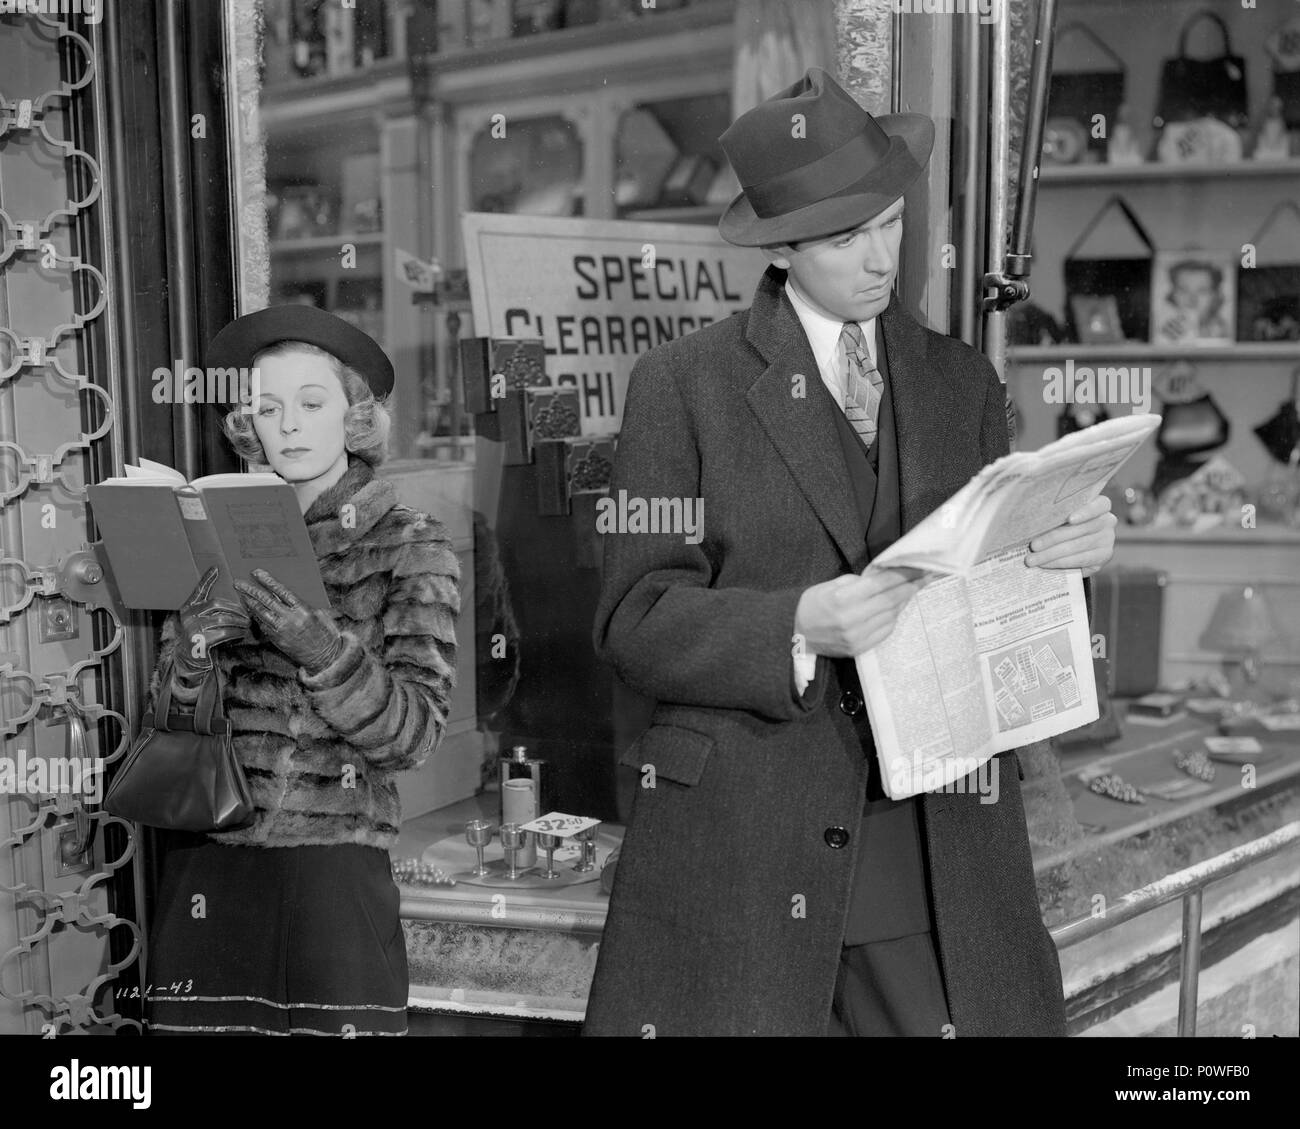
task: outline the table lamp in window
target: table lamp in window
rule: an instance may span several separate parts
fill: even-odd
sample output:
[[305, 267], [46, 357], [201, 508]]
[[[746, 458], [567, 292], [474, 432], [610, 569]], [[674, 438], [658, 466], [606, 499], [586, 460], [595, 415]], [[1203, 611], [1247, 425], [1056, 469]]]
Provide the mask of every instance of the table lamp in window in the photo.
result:
[[1210, 621], [1199, 641], [1202, 649], [1223, 652], [1225, 669], [1235, 697], [1260, 704], [1271, 697], [1260, 685], [1260, 650], [1281, 638], [1276, 628], [1276, 615], [1261, 587], [1249, 585], [1223, 593], [1220, 597]]

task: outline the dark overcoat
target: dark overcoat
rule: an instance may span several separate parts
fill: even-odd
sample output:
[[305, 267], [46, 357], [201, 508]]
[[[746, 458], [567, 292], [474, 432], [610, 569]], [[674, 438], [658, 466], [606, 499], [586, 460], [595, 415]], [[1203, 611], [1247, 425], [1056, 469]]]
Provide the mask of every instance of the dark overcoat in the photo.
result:
[[[658, 701], [649, 727], [620, 759], [642, 771], [620, 859], [587, 1010], [586, 1034], [825, 1034], [851, 891], [868, 769], [863, 739], [839, 702], [860, 689], [852, 660], [817, 659], [817, 678], [801, 698], [793, 687], [791, 650], [796, 606], [804, 589], [867, 565], [866, 528], [853, 496], [834, 420], [798, 389], [820, 379], [811, 347], [783, 288], [785, 272], [769, 266], [749, 310], [644, 354], [631, 374], [610, 496], [703, 500], [702, 540], [693, 545], [682, 532], [606, 534], [594, 643], [627, 684]], [[1015, 754], [1002, 755], [997, 803], [981, 803], [976, 786], [922, 797], [934, 925], [955, 1035], [1061, 1035], [1065, 1033], [1059, 960], [1038, 907]], [[923, 328], [892, 299], [881, 320], [894, 406], [902, 529], [908, 531], [1008, 447], [1004, 388], [988, 360], [965, 344]]]

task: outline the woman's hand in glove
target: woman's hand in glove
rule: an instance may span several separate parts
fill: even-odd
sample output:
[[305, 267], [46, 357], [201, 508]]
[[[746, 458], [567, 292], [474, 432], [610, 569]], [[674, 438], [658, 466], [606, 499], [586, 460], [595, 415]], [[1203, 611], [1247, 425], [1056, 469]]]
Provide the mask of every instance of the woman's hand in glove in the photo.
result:
[[250, 625], [249, 617], [240, 605], [230, 600], [211, 597], [210, 593], [219, 573], [218, 566], [213, 566], [205, 572], [198, 585], [178, 611], [179, 625], [174, 655], [175, 666], [179, 673], [193, 677], [206, 672], [212, 668], [211, 648], [229, 641], [237, 641], [247, 636]]
[[256, 621], [264, 637], [310, 675], [319, 673], [337, 657], [343, 646], [343, 637], [326, 613], [308, 607], [289, 589], [264, 570], [254, 570], [253, 575], [258, 584], [235, 580], [235, 586], [244, 598], [249, 612]]

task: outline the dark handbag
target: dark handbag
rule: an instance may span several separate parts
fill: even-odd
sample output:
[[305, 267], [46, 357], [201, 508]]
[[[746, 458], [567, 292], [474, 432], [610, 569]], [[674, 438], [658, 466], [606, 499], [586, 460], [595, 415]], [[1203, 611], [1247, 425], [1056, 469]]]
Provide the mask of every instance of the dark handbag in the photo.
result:
[[1116, 69], [1061, 72], [1053, 70], [1049, 86], [1048, 119], [1066, 118], [1079, 123], [1087, 138], [1087, 147], [1104, 159], [1107, 146], [1107, 136], [1093, 136], [1093, 119], [1096, 114], [1104, 117], [1107, 135], [1118, 121], [1119, 108], [1124, 100], [1126, 72], [1122, 60], [1085, 24], [1073, 22], [1060, 27], [1054, 41], [1058, 45], [1069, 35], [1080, 32], [1093, 42], [1114, 64]]
[[1156, 443], [1161, 455], [1185, 457], [1210, 451], [1226, 443], [1230, 433], [1229, 420], [1207, 392], [1194, 400], [1165, 404], [1156, 437]]
[[[1224, 122], [1235, 129], [1244, 128], [1248, 121], [1248, 104], [1244, 59], [1232, 53], [1228, 29], [1224, 21], [1209, 8], [1194, 13], [1184, 24], [1179, 39], [1177, 56], [1165, 60], [1161, 77], [1159, 98], [1154, 125], [1160, 130], [1166, 123], [1186, 121], [1208, 116]], [[1218, 58], [1192, 59], [1187, 56], [1187, 39], [1192, 26], [1205, 19], [1214, 21], [1222, 32], [1223, 52]]]
[[229, 723], [222, 710], [220, 676], [215, 664], [203, 683], [193, 716], [170, 715], [172, 667], [164, 671], [154, 712], [113, 777], [102, 806], [113, 815], [155, 827], [181, 831], [202, 832], [229, 830], [248, 824], [254, 811], [246, 779], [234, 752]]
[[[1107, 200], [1066, 252], [1063, 267], [1065, 291], [1067, 295], [1066, 326], [1071, 340], [1080, 341], [1080, 333], [1071, 298], [1080, 296], [1095, 297], [1114, 296], [1123, 332], [1126, 339], [1145, 342], [1150, 338], [1151, 283], [1154, 245], [1142, 224], [1121, 196], [1113, 195]], [[1111, 208], [1119, 208], [1140, 246], [1137, 256], [1084, 259], [1076, 255]]]
[[[1286, 261], [1286, 252], [1278, 256], [1282, 261], [1237, 268], [1237, 316], [1236, 335], [1238, 341], [1300, 341], [1300, 257], [1293, 249], [1294, 261]], [[1266, 236], [1278, 218], [1289, 209], [1300, 220], [1300, 207], [1292, 199], [1279, 202], [1249, 242], [1256, 248], [1277, 246], [1275, 240], [1266, 240]]]

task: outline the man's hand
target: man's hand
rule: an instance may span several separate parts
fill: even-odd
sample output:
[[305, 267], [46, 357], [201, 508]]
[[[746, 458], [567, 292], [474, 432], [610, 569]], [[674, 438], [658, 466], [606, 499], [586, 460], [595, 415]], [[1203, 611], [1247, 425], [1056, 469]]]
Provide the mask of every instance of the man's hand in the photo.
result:
[[809, 588], [801, 595], [795, 616], [795, 632], [802, 636], [805, 649], [809, 652], [833, 657], [854, 657], [872, 648], [888, 637], [902, 608], [923, 584], [920, 577], [913, 581], [915, 570], [879, 569], [861, 576], [845, 575]]
[[1032, 540], [1024, 560], [1028, 566], [1056, 568], [1080, 568], [1084, 576], [1092, 576], [1113, 557], [1117, 521], [1109, 498], [1103, 494], [1070, 515], [1066, 523]]

